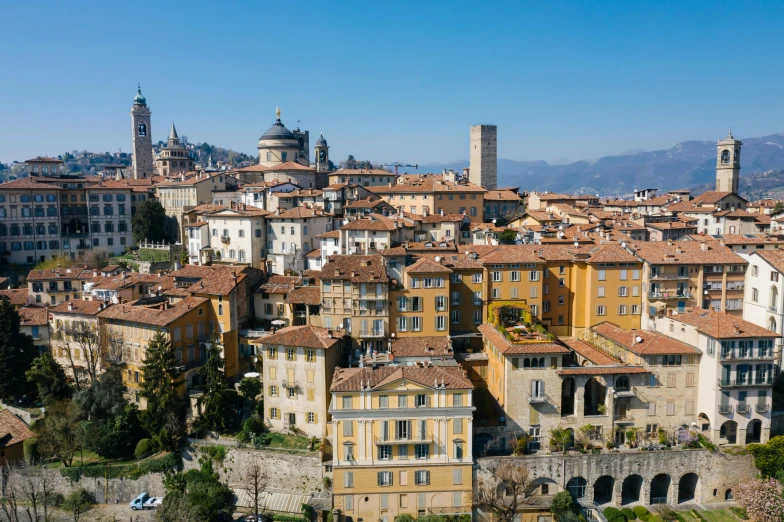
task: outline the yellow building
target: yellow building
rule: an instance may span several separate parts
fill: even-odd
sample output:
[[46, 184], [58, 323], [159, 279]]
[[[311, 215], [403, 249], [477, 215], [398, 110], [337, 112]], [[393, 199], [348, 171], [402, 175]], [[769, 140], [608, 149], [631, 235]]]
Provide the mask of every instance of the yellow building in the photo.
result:
[[426, 215], [431, 214], [466, 214], [472, 222], [483, 222], [484, 199], [485, 189], [470, 182], [456, 179], [454, 175], [446, 175], [429, 175], [401, 177], [396, 185], [369, 187], [371, 191], [397, 209], [414, 214]]
[[393, 335], [402, 336], [423, 336], [448, 335], [450, 319], [450, 278], [452, 270], [442, 265], [440, 256], [438, 262], [423, 257], [403, 269], [402, 282], [389, 294], [394, 305], [390, 325]]
[[409, 514], [415, 517], [429, 514], [448, 515], [471, 513], [472, 497], [472, 397], [473, 386], [460, 368], [420, 367], [387, 367], [337, 369], [333, 380], [330, 412], [332, 416], [333, 476], [334, 507], [347, 519], [392, 521], [401, 514]]
[[[148, 306], [120, 304], [109, 306], [97, 315], [106, 324], [107, 339], [113, 339], [120, 344], [116, 347], [121, 353], [120, 362], [123, 366], [122, 373], [123, 381], [137, 403], [140, 399], [138, 393], [147, 346], [157, 332], [163, 332], [171, 344], [178, 362], [183, 368], [183, 381], [180, 391], [184, 394], [188, 388], [200, 382], [198, 370], [206, 361], [208, 343], [198, 341], [209, 337], [210, 332], [215, 326], [215, 320], [209, 298], [204, 297], [186, 297], [173, 306], [164, 301], [156, 305]], [[143, 400], [140, 404], [144, 407]]]

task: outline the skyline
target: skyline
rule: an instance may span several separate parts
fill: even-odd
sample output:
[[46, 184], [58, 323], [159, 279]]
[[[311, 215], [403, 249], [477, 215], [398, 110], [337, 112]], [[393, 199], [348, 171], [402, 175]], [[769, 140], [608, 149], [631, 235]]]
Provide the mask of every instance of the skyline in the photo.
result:
[[[407, 4], [408, 8], [344, 3], [337, 7], [314, 4], [299, 14], [242, 3], [220, 13], [199, 1], [184, 8], [140, 2], [127, 6], [82, 3], [66, 6], [47, 3], [0, 6], [4, 19], [16, 21], [0, 33], [0, 45], [13, 51], [0, 56], [0, 69], [11, 73], [0, 84], [4, 125], [0, 129], [0, 161], [8, 162], [73, 150], [130, 151], [130, 105], [139, 82], [152, 110], [152, 138], [165, 141], [172, 121], [191, 142], [207, 142], [253, 155], [258, 138], [274, 121], [275, 106], [281, 107], [284, 125], [310, 130], [313, 142], [323, 131], [333, 161], [340, 162], [349, 154], [372, 161], [429, 164], [466, 160], [470, 125], [491, 122], [499, 127], [498, 158], [559, 163], [616, 155], [629, 150], [664, 150], [684, 140], [712, 141], [723, 137], [730, 126], [739, 138], [780, 133], [784, 107], [776, 87], [784, 75], [765, 49], [776, 49], [784, 42], [774, 23], [784, 12], [782, 5], [695, 2], [685, 6], [672, 3], [591, 6], [569, 2], [553, 5], [501, 3], [475, 10], [461, 4]], [[118, 27], [120, 36], [102, 27]]]

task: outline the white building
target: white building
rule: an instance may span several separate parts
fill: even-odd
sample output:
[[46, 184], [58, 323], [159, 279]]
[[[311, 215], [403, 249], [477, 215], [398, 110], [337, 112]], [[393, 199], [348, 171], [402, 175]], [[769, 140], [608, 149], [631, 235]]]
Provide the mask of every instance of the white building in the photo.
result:
[[278, 209], [275, 214], [267, 215], [267, 254], [268, 272], [283, 275], [288, 271], [294, 271], [298, 273], [305, 269], [305, 255], [318, 246], [317, 236], [331, 230], [333, 216], [324, 212], [320, 207], [302, 206], [283, 211]]
[[[780, 335], [784, 332], [784, 277], [784, 251], [763, 249], [746, 255], [742, 252], [738, 253], [749, 261], [749, 267], [746, 274], [746, 280], [743, 313], [743, 319]], [[775, 341], [775, 363], [782, 368], [782, 340], [779, 336]]]
[[209, 230], [210, 247], [214, 252], [213, 262], [236, 264], [245, 264], [259, 269], [267, 254], [265, 247], [265, 216], [270, 215], [267, 211], [254, 207], [238, 204], [224, 209], [206, 213], [203, 216]]

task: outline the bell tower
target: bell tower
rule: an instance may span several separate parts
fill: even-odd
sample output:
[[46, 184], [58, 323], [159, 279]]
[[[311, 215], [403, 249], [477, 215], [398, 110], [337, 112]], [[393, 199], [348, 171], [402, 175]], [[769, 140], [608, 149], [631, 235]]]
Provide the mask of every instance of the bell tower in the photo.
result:
[[329, 172], [329, 154], [328, 150], [329, 148], [326, 140], [325, 140], [321, 134], [315, 145], [316, 163], [316, 171], [321, 174]]
[[739, 184], [740, 156], [742, 142], [733, 137], [730, 129], [727, 137], [717, 142], [716, 190], [719, 192], [737, 192]]
[[132, 169], [134, 179], [146, 178], [154, 175], [151, 133], [151, 113], [147, 105], [145, 97], [143, 96], [139, 86], [136, 97], [135, 95], [130, 115], [132, 122], [132, 142], [133, 158]]

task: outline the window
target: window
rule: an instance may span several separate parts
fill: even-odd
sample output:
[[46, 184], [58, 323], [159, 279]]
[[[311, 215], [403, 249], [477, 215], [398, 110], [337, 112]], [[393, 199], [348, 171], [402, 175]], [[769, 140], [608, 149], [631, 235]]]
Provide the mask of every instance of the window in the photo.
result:
[[279, 417], [279, 412], [277, 408], [270, 408], [270, 418], [273, 419], [278, 419]]
[[312, 424], [316, 423], [316, 414], [313, 412], [308, 412], [307, 415], [307, 423]]
[[406, 395], [399, 395], [398, 398], [398, 408], [407, 408], [408, 398]]
[[378, 459], [381, 460], [389, 460], [391, 457], [391, 446], [387, 445], [379, 445], [378, 448]]
[[482, 274], [480, 273], [476, 273], [472, 275], [472, 283], [476, 284], [482, 282]]
[[498, 271], [494, 271], [490, 274], [492, 274], [492, 281], [495, 282], [502, 282], [503, 280], [502, 276], [502, 272]]
[[597, 312], [596, 312], [598, 316], [602, 316], [606, 315], [606, 306], [600, 305], [601, 306], [597, 306]]
[[453, 484], [456, 485], [462, 484], [462, 469], [460, 468], [454, 468], [453, 471]]
[[380, 396], [379, 397], [379, 407], [382, 408], [389, 408], [389, 397], [386, 395], [382, 395]]
[[628, 296], [628, 287], [624, 286], [620, 286], [619, 288], [618, 286], [618, 296], [623, 297]]
[[535, 270], [533, 271], [528, 272], [528, 280], [532, 282], [539, 281], [540, 279], [540, 272]]
[[628, 306], [626, 305], [619, 305], [618, 310], [618, 314], [621, 315], [627, 315], [628, 311]]
[[427, 470], [415, 470], [415, 485], [429, 485], [430, 481], [430, 472]]
[[294, 348], [287, 348], [286, 353], [286, 360], [291, 361], [296, 360], [296, 352]]
[[440, 315], [435, 317], [435, 329], [439, 331], [447, 330], [446, 329], [446, 316]]
[[415, 397], [415, 407], [419, 408], [420, 407], [426, 407], [430, 405], [430, 398], [428, 395], [422, 394], [417, 394]]
[[518, 271], [514, 271], [510, 272], [510, 280], [513, 282], [519, 282], [520, 280], [520, 272]]
[[342, 409], [352, 409], [352, 397], [350, 396], [343, 396], [342, 399]]
[[598, 280], [601, 281], [606, 281], [606, 270], [599, 270], [598, 273]]
[[[343, 445], [344, 449], [344, 460], [350, 461], [354, 461], [354, 457], [353, 444], [347, 443]], [[345, 486], [348, 487], [353, 487], [353, 475], [351, 478], [351, 486]]]
[[429, 459], [429, 444], [415, 444], [415, 459]]
[[388, 487], [392, 486], [392, 471], [383, 471], [377, 473], [377, 485], [383, 487]]
[[759, 293], [757, 288], [752, 288], [752, 296], [751, 298], [753, 302], [757, 303], [759, 299]]
[[473, 323], [476, 324], [480, 324], [481, 322], [481, 310], [474, 310], [473, 313]]
[[270, 385], [268, 391], [269, 389], [269, 395], [272, 397], [277, 397], [278, 395], [278, 393], [277, 386], [273, 385]]
[[461, 320], [460, 310], [452, 310], [451, 315], [452, 313], [452, 324], [460, 324]]

